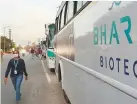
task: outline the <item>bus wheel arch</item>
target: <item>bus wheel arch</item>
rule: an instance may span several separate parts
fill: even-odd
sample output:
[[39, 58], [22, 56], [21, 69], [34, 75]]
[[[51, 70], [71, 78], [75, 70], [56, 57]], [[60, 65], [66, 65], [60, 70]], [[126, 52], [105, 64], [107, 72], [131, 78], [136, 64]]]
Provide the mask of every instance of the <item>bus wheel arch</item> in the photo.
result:
[[58, 79], [60, 83], [61, 81], [61, 86], [64, 98], [67, 103], [67, 104], [71, 104], [71, 103], [64, 89], [62, 80], [63, 76], [63, 65], [61, 60], [60, 59], [58, 66]]
[[59, 62], [58, 69], [58, 80], [60, 83], [62, 79], [61, 72], [61, 66]]
[[58, 65], [58, 78], [59, 82], [62, 82], [63, 78], [63, 70], [64, 72], [63, 68], [64, 70], [63, 64], [60, 58]]

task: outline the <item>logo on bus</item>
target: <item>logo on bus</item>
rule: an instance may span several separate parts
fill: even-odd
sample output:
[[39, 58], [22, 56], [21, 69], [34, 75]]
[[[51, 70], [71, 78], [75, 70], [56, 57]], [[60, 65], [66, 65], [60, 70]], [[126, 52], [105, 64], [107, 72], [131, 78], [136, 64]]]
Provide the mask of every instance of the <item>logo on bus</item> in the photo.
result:
[[[119, 19], [119, 23], [118, 23], [114, 20], [113, 22], [112, 20], [111, 27], [107, 27], [110, 25], [106, 24], [102, 24], [99, 26], [95, 26], [94, 29], [94, 39], [93, 37], [94, 41], [94, 45], [99, 45], [100, 43], [100, 45], [104, 44], [108, 45], [106, 44], [112, 44], [112, 40], [113, 41], [117, 44], [120, 44], [121, 42], [119, 38], [120, 38], [119, 35], [120, 35], [120, 31], [118, 31], [119, 29], [118, 30], [118, 25], [116, 25], [120, 23], [121, 26], [125, 24], [123, 23], [127, 23], [127, 26], [122, 30], [120, 30], [124, 32], [123, 36], [126, 38], [126, 39], [129, 44], [133, 44], [132, 38], [131, 36], [131, 32], [130, 34], [132, 26], [132, 21], [130, 17], [131, 16], [125, 16]], [[107, 31], [107, 28], [109, 28], [111, 29]]]
[[121, 4], [121, 1], [114, 1], [109, 9], [110, 10], [115, 6], [113, 5], [118, 6]]

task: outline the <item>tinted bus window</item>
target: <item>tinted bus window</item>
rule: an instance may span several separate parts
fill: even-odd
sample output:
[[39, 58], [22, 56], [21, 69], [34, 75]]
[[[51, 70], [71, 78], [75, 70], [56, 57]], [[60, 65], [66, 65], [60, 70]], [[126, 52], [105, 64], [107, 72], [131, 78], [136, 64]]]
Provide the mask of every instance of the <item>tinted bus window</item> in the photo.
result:
[[64, 17], [65, 9], [65, 5], [62, 10], [61, 19], [61, 29], [64, 25]]
[[58, 32], [60, 29], [60, 16], [59, 14], [58, 21]]
[[73, 1], [69, 1], [68, 3], [67, 10], [67, 19], [65, 20], [69, 21], [73, 16], [74, 4], [74, 2]]
[[56, 18], [56, 20], [55, 27], [56, 25], [55, 29], [55, 33], [59, 32], [58, 31], [58, 18]]
[[86, 2], [88, 1], [83, 1], [83, 6]]
[[77, 12], [83, 5], [83, 1], [77, 1]]

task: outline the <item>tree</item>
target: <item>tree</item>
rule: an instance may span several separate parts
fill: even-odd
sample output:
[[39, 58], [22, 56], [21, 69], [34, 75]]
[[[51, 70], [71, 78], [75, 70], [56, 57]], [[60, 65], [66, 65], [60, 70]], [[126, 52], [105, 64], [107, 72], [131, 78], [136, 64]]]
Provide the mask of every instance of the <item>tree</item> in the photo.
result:
[[21, 45], [19, 45], [18, 47], [17, 45], [17, 50], [19, 50], [23, 49]]
[[15, 42], [12, 42], [12, 48], [16, 48], [16, 46]]
[[1, 42], [1, 49], [5, 50], [4, 49], [6, 50], [4, 51], [7, 51], [11, 49], [12, 47], [12, 45], [13, 41], [4, 36], [1, 36], [0, 39], [1, 39], [0, 44]]

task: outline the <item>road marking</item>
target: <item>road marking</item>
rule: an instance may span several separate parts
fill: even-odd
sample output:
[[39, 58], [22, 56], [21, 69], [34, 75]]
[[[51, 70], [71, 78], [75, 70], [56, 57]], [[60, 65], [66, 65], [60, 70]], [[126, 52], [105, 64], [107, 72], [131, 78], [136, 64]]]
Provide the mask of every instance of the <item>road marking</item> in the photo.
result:
[[49, 84], [51, 84], [51, 79], [49, 75], [46, 70], [43, 60], [41, 60], [43, 69], [44, 69], [44, 72]]

